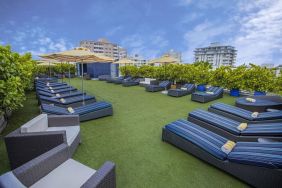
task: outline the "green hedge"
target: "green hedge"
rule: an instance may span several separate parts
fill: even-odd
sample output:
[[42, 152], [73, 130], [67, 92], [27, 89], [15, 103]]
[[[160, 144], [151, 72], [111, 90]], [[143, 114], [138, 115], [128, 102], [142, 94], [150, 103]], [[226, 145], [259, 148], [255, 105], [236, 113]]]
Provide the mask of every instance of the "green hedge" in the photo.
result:
[[11, 46], [0, 46], [0, 115], [10, 112], [17, 109], [22, 106], [22, 103], [25, 98], [25, 91], [33, 89], [33, 84], [34, 74], [37, 70], [36, 63], [32, 59], [31, 53], [27, 53], [23, 55], [11, 51]]
[[273, 91], [278, 93], [282, 91], [282, 80], [281, 76], [277, 78], [274, 73], [271, 69], [264, 68], [256, 65], [250, 64], [250, 68], [244, 65], [239, 66], [235, 68], [227, 66], [223, 66], [213, 70], [210, 64], [206, 62], [198, 62], [193, 64], [172, 64], [160, 66], [158, 67], [147, 65], [142, 66], [138, 68], [134, 66], [124, 66], [120, 67], [121, 73], [124, 75], [130, 75], [134, 77], [149, 77], [156, 78], [162, 80], [169, 80], [177, 82], [184, 82], [200, 84], [208, 84], [216, 86], [220, 86], [229, 89], [242, 89], [252, 91]]
[[49, 75], [51, 69], [51, 76], [55, 74], [68, 73], [70, 68], [70, 73], [73, 74], [75, 74], [76, 69], [74, 64], [64, 63], [56, 63], [54, 66], [42, 65], [39, 64], [37, 69], [37, 73], [40, 74], [40, 73], [43, 74]]

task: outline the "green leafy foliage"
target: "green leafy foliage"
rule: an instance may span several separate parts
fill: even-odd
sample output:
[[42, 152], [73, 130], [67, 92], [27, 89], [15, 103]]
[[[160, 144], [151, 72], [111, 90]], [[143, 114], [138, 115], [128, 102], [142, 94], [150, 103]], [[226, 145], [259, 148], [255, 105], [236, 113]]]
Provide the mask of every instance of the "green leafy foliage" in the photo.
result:
[[36, 72], [36, 64], [31, 58], [31, 54], [29, 53], [22, 55], [17, 54], [19, 53], [12, 52], [10, 46], [0, 46], [0, 114], [10, 111], [15, 110], [21, 106], [23, 101], [25, 98], [25, 90], [30, 90], [33, 86], [34, 73]]
[[277, 77], [275, 81], [275, 87], [276, 85], [275, 90], [275, 91], [281, 95], [282, 95], [282, 74], [279, 74], [281, 75]]
[[40, 64], [36, 67], [38, 67], [37, 70], [38, 73], [49, 75], [49, 74], [51, 70], [51, 76], [54, 75], [55, 72], [57, 74], [68, 73], [70, 69], [70, 73], [74, 75], [76, 70], [75, 65], [67, 63], [56, 63], [56, 64], [52, 66], [44, 65], [40, 65]]
[[225, 82], [226, 83], [221, 86], [231, 90], [232, 89], [244, 89], [245, 87], [245, 75], [247, 68], [245, 65], [241, 65], [236, 68], [230, 68], [228, 69], [225, 81]]
[[244, 86], [245, 84], [245, 89], [253, 91], [264, 91], [262, 92], [272, 91], [275, 87], [274, 82], [275, 84], [275, 76], [272, 70], [252, 64], [250, 68], [246, 70], [244, 78], [245, 81]]
[[203, 85], [208, 84], [210, 77], [211, 71], [210, 73], [211, 67], [211, 65], [209, 63], [205, 62], [198, 62], [193, 65], [194, 67], [194, 72], [193, 70], [195, 83], [199, 84], [200, 85], [205, 84]]
[[231, 67], [227, 66], [222, 66], [216, 69], [211, 72], [210, 79], [209, 83], [214, 86], [218, 86], [227, 87], [227, 83], [228, 75], [229, 75], [231, 71]]

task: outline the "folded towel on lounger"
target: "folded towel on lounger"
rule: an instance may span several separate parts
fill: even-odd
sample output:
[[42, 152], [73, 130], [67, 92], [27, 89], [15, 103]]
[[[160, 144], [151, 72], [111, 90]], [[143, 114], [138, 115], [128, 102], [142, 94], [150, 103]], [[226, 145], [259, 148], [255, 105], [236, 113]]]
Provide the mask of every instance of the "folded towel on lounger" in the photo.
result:
[[224, 153], [229, 154], [235, 146], [237, 144], [235, 142], [228, 140], [221, 148], [221, 149]]

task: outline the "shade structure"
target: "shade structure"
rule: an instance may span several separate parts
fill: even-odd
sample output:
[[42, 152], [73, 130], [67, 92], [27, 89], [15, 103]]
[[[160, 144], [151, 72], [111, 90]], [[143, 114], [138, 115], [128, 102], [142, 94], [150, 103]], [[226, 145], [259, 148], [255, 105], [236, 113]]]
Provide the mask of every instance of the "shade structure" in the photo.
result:
[[113, 60], [112, 58], [99, 54], [92, 52], [87, 48], [79, 47], [78, 47], [71, 50], [69, 50], [61, 52], [40, 55], [40, 57], [44, 58], [53, 59], [61, 61], [72, 62], [81, 62], [85, 63], [102, 62], [112, 62]]
[[78, 47], [71, 50], [64, 51], [55, 53], [47, 54], [40, 55], [40, 57], [45, 58], [52, 59], [60, 61], [73, 62], [77, 62], [81, 63], [82, 67], [82, 85], [83, 101], [83, 105], [84, 103], [84, 97], [83, 78], [83, 64], [86, 63], [94, 63], [92, 62], [104, 63], [113, 62], [113, 59], [109, 57], [99, 54], [92, 52], [87, 48], [79, 47]]
[[55, 66], [55, 64], [50, 62], [51, 63], [45, 62], [43, 63], [39, 63], [36, 65], [41, 66]]
[[159, 58], [154, 59], [148, 62], [148, 64], [157, 64], [155, 63], [163, 64], [178, 63], [179, 63], [179, 60], [175, 58], [168, 55], [165, 55]]
[[[115, 62], [112, 63], [115, 64], [124, 65], [125, 67], [125, 73], [126, 71], [126, 66], [129, 65], [134, 65], [135, 63], [136, 62], [132, 60], [127, 58], [124, 58], [119, 60]], [[127, 76], [126, 74], [125, 76]]]
[[126, 65], [131, 64], [135, 64], [135, 61], [132, 60], [127, 58], [123, 58], [123, 59], [118, 60], [120, 61], [113, 62], [113, 64], [122, 64]]

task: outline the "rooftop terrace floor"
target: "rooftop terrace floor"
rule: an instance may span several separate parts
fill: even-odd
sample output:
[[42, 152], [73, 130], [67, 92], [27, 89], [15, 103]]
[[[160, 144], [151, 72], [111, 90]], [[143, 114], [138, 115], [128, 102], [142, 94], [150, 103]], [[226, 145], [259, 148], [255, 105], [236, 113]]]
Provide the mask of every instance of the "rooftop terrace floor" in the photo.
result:
[[[169, 97], [160, 93], [153, 93], [145, 92], [144, 88], [137, 86], [125, 88], [120, 85], [109, 84], [104, 82], [88, 80], [84, 82], [84, 86], [88, 95], [95, 95], [99, 101], [104, 100], [113, 103], [114, 115], [112, 116], [81, 123], [81, 129], [82, 143], [78, 148], [74, 156], [75, 159], [90, 167], [97, 169], [100, 166], [107, 160], [113, 161], [116, 165], [117, 169], [117, 187], [129, 188], [136, 187], [198, 187], [248, 187], [238, 180], [222, 171], [215, 168], [171, 145], [161, 141], [161, 131], [163, 126], [171, 122], [180, 118], [187, 118], [187, 113], [197, 108], [206, 109], [211, 103], [202, 104], [190, 101], [190, 96], [178, 98]], [[14, 113], [11, 119], [9, 127], [4, 131], [3, 135], [5, 135], [38, 114], [39, 110], [35, 96], [35, 92], [27, 93], [27, 99], [24, 104], [23, 108]], [[0, 174], [9, 171], [9, 166], [5, 148], [4, 141], [0, 141]], [[221, 99], [216, 101], [234, 105], [235, 99], [226, 95]], [[71, 84], [79, 89], [81, 86], [81, 79], [72, 79]]]

